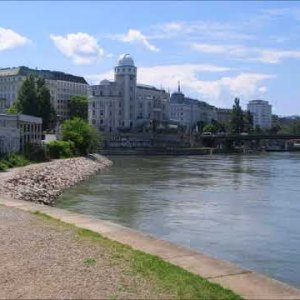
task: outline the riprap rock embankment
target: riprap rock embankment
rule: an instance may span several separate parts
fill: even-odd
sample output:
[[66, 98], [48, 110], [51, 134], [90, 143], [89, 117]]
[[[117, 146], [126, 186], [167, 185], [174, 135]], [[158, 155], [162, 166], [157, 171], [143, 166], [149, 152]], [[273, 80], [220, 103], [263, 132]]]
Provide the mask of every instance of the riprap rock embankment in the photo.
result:
[[0, 194], [4, 196], [16, 199], [35, 202], [37, 203], [50, 204], [57, 200], [64, 190], [71, 187], [112, 164], [112, 162], [103, 156], [97, 155], [93, 155], [93, 157], [80, 157], [56, 160], [45, 163], [30, 165], [25, 167], [13, 169], [3, 176], [0, 185]]

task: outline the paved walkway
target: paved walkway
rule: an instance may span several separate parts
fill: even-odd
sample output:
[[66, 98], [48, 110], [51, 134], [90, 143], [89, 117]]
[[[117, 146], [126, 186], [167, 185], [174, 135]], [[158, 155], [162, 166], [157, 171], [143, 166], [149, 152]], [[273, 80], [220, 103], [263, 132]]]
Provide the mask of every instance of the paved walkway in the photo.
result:
[[157, 239], [153, 237], [121, 226], [107, 221], [102, 221], [89, 216], [79, 214], [47, 206], [41, 206], [36, 204], [20, 201], [0, 199], [0, 204], [13, 207], [17, 207], [23, 210], [32, 211], [40, 211], [65, 222], [73, 224], [79, 227], [91, 230], [97, 232], [106, 237], [119, 242], [130, 245], [132, 247], [150, 254], [156, 255], [168, 261], [198, 275], [232, 290], [236, 293], [247, 299], [300, 299], [300, 290], [278, 281], [249, 270], [243, 269], [238, 266], [206, 255], [193, 250], [178, 246], [168, 242]]
[[124, 262], [116, 262], [111, 259], [109, 249], [86, 238], [79, 237], [71, 227], [43, 220], [29, 213], [17, 209], [0, 206], [0, 299], [73, 299], [115, 299], [119, 298], [126, 299], [158, 298], [163, 299], [170, 298], [170, 295], [162, 294], [154, 284], [141, 277], [133, 275], [128, 275], [128, 265]]

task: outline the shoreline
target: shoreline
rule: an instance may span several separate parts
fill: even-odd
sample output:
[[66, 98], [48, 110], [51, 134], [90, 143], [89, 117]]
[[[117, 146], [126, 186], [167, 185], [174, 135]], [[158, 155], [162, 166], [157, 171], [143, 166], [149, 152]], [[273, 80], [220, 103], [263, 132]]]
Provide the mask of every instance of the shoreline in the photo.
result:
[[111, 222], [101, 220], [91, 216], [75, 213], [49, 206], [53, 202], [58, 199], [62, 192], [102, 170], [112, 165], [111, 161], [103, 156], [97, 155], [93, 157], [81, 157], [57, 160], [49, 162], [29, 165], [24, 167], [15, 168], [0, 174], [1, 181], [0, 186], [0, 204], [8, 207], [12, 207], [31, 212], [40, 212], [66, 223], [95, 232], [109, 239], [149, 254], [157, 256], [170, 263], [230, 290], [247, 299], [300, 299], [300, 290], [287, 284], [253, 271], [245, 269], [227, 261], [215, 258], [195, 250], [180, 246], [144, 233]]
[[107, 221], [100, 220], [91, 216], [75, 213], [69, 211], [48, 206], [43, 206], [36, 203], [32, 203], [25, 201], [6, 199], [0, 198], [0, 204], [7, 207], [11, 207], [34, 213], [38, 212], [68, 224], [97, 233], [106, 238], [129, 246], [136, 250], [152, 255], [157, 256], [166, 261], [187, 271], [197, 275], [213, 283], [217, 283], [224, 288], [232, 290], [235, 293], [246, 299], [300, 299], [300, 290], [287, 284], [261, 274], [241, 267], [232, 263], [212, 257], [204, 253], [185, 247], [179, 246], [175, 244], [129, 228]]
[[26, 201], [49, 205], [55, 202], [64, 191], [78, 183], [83, 181], [102, 170], [112, 165], [112, 161], [101, 155], [96, 154], [85, 157], [79, 157], [64, 159], [60, 159], [42, 163], [32, 164], [22, 167], [14, 168], [0, 174], [1, 183], [0, 184], [0, 196], [9, 197], [13, 199]]

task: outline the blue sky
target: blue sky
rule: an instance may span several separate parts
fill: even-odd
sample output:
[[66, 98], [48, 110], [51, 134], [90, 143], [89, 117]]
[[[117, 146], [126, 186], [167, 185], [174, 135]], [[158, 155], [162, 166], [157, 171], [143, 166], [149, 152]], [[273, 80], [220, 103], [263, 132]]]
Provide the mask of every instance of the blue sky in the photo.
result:
[[203, 2], [162, 2], [158, 1], [148, 2], [125, 1], [119, 2], [34, 2], [23, 2], [0, 2], [0, 67], [9, 67], [22, 65], [62, 71], [84, 76], [91, 83], [95, 83], [107, 77], [112, 78], [112, 71], [121, 53], [131, 53], [138, 68], [138, 81], [174, 91], [179, 79], [185, 94], [221, 107], [231, 107], [234, 96], [240, 97], [243, 107], [249, 100], [257, 98], [268, 100], [273, 106], [273, 112], [282, 115], [300, 114], [300, 11], [300, 3], [284, 1], [280, 2], [261, 1]]

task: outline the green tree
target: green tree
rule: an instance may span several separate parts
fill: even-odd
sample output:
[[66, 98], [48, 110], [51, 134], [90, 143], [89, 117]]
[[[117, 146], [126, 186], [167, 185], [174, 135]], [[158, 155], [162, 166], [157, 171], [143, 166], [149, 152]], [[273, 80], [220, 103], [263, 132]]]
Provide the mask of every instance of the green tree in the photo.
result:
[[244, 115], [244, 131], [250, 134], [253, 130], [253, 117], [249, 110], [247, 110], [247, 111]]
[[86, 120], [88, 119], [88, 98], [85, 96], [72, 96], [70, 101], [69, 104], [69, 110], [70, 116], [71, 118], [76, 117]]
[[51, 98], [49, 90], [47, 87], [44, 79], [35, 77], [32, 75], [28, 75], [30, 76], [26, 77], [19, 90], [16, 101], [13, 104], [8, 110], [14, 113], [20, 113], [43, 118], [43, 130], [51, 129], [54, 127], [56, 115], [55, 110], [51, 102]]
[[28, 75], [30, 76], [26, 77], [21, 86], [18, 92], [17, 98], [15, 104], [17, 111], [21, 113], [35, 116], [39, 116], [39, 104], [36, 90], [35, 77], [32, 75]]
[[56, 113], [54, 108], [51, 102], [51, 97], [50, 92], [46, 85], [45, 80], [42, 78], [38, 78], [36, 84], [36, 89], [38, 101], [39, 109], [38, 116], [42, 118], [43, 120], [43, 130], [52, 129], [54, 128], [56, 120]]
[[85, 120], [76, 117], [70, 120], [66, 120], [62, 125], [62, 140], [66, 141], [70, 141], [74, 143], [75, 151], [80, 155], [85, 155], [91, 152], [95, 151], [100, 147], [101, 143], [101, 136], [99, 132], [95, 128], [88, 124]]
[[218, 132], [218, 127], [216, 125], [212, 124], [208, 124], [204, 126], [203, 131], [203, 132], [207, 132], [216, 133]]
[[17, 108], [16, 108], [15, 104], [12, 104], [10, 107], [5, 110], [7, 114], [17, 114], [18, 112]]
[[263, 134], [264, 132], [260, 126], [258, 125], [256, 125], [254, 129], [254, 133], [257, 134]]
[[235, 98], [234, 101], [231, 118], [231, 132], [235, 134], [239, 134], [243, 132], [244, 130], [244, 115], [240, 105], [240, 100], [239, 98]]

